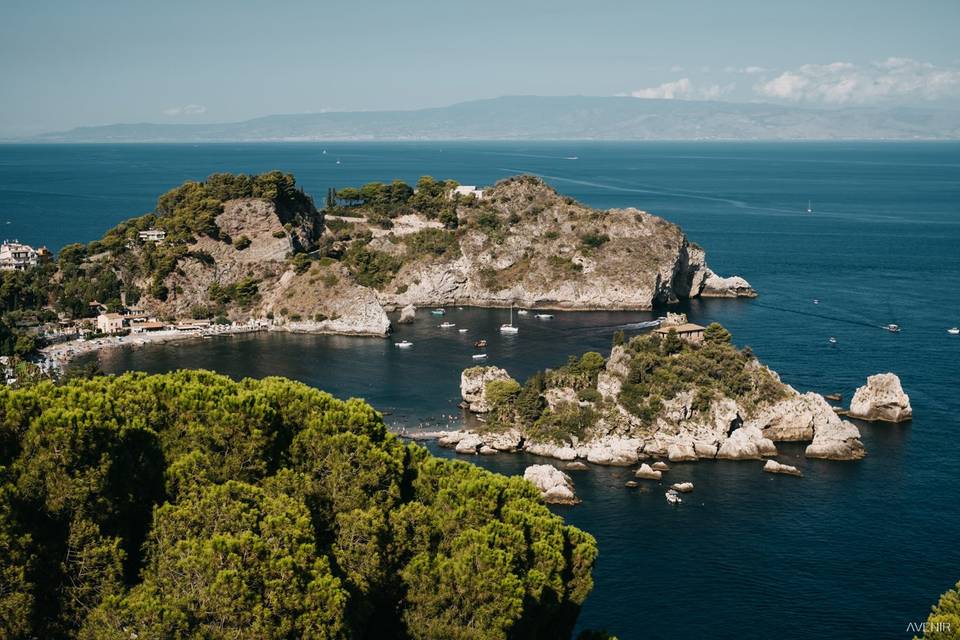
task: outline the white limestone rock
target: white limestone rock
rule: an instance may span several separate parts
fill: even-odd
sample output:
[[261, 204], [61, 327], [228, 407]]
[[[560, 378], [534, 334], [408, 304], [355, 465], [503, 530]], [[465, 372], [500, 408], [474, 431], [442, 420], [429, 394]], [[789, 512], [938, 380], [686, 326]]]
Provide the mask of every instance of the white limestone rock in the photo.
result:
[[690, 443], [674, 443], [669, 445], [667, 451], [669, 462], [697, 461], [698, 457], [696, 453], [694, 444]]
[[478, 413], [487, 413], [493, 408], [486, 397], [486, 386], [488, 382], [495, 380], [512, 380], [507, 371], [501, 368], [490, 366], [482, 366], [465, 369], [461, 375], [461, 396], [471, 412]]
[[638, 462], [638, 451], [643, 443], [637, 439], [606, 436], [589, 442], [578, 449], [578, 454], [589, 462], [600, 465], [619, 466], [630, 466]]
[[744, 422], [744, 426], [756, 427], [762, 431], [764, 436], [774, 441], [812, 441], [817, 425], [829, 423], [836, 414], [823, 397], [813, 392], [798, 394], [791, 389], [791, 396], [764, 408]]
[[894, 373], [882, 373], [868, 377], [866, 385], [859, 387], [851, 400], [849, 416], [868, 421], [902, 422], [912, 419], [912, 409], [909, 398], [902, 388], [900, 379]]
[[809, 458], [818, 458], [836, 460], [855, 460], [863, 458], [866, 454], [863, 444], [859, 439], [860, 435], [859, 431], [855, 425], [834, 415], [829, 423], [818, 425], [813, 441], [805, 450], [805, 456]]
[[536, 487], [545, 501], [554, 504], [575, 504], [581, 501], [576, 497], [572, 480], [568, 475], [551, 465], [533, 465], [526, 468], [524, 474], [524, 478]]
[[455, 448], [454, 446], [456, 452], [462, 454], [476, 454], [483, 445], [482, 439], [478, 436], [472, 433], [468, 433], [456, 443]]
[[405, 306], [401, 309], [400, 316], [398, 320], [398, 324], [409, 324], [414, 322], [416, 314], [416, 307], [412, 304], [410, 304]]
[[763, 456], [777, 455], [776, 447], [770, 439], [764, 437], [760, 429], [754, 427], [742, 426], [732, 432], [730, 436], [721, 444], [716, 457], [720, 459], [732, 459], [736, 460], [759, 459]]
[[691, 493], [694, 489], [694, 483], [690, 482], [673, 483], [670, 488], [682, 493]]
[[659, 480], [662, 478], [662, 471], [653, 469], [649, 464], [644, 463], [636, 470], [635, 475], [636, 478], [644, 479]]
[[798, 476], [802, 476], [802, 474], [798, 468], [794, 466], [781, 463], [773, 459], [767, 460], [763, 468], [763, 472]]
[[526, 441], [524, 444], [524, 450], [530, 454], [553, 458], [564, 461], [573, 461], [578, 457], [578, 453], [575, 448], [567, 444], [557, 444], [544, 442]]

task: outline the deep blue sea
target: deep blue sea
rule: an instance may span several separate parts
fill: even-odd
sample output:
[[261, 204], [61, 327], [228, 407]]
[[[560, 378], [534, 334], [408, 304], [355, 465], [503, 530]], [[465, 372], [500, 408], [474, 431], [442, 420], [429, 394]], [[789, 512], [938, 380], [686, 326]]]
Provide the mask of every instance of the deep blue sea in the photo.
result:
[[[707, 300], [680, 306], [697, 322], [720, 321], [797, 389], [850, 394], [872, 372], [895, 371], [912, 399], [915, 421], [902, 425], [860, 424], [869, 457], [859, 462], [806, 461], [801, 446], [780, 445], [781, 459], [801, 465], [805, 478], [764, 475], [758, 462], [707, 462], [672, 465], [667, 481], [693, 480], [697, 488], [678, 509], [665, 503], [662, 487], [626, 490], [630, 470], [595, 468], [574, 475], [583, 504], [555, 511], [598, 538], [600, 552], [593, 591], [582, 612], [581, 627], [606, 628], [623, 640], [642, 638], [738, 639], [909, 638], [907, 623], [923, 621], [936, 597], [960, 579], [960, 339], [945, 332], [960, 323], [960, 144], [950, 143], [391, 143], [32, 146], [0, 146], [0, 235], [56, 249], [69, 242], [92, 240], [120, 219], [150, 211], [159, 193], [182, 182], [216, 172], [290, 171], [319, 200], [328, 187], [399, 178], [412, 182], [423, 173], [479, 186], [520, 172], [540, 175], [562, 192], [597, 208], [636, 206], [675, 221], [705, 250], [715, 271], [745, 276], [761, 294], [756, 300]], [[208, 367], [236, 376], [286, 375], [341, 395], [364, 396], [398, 425], [456, 423], [459, 370], [471, 364], [469, 342], [481, 335], [490, 338], [489, 360], [521, 378], [539, 368], [561, 364], [569, 353], [608, 349], [614, 330], [663, 313], [566, 313], [547, 323], [523, 318], [519, 335], [505, 338], [494, 331], [505, 311], [454, 308], [446, 316], [471, 334], [444, 333], [427, 317], [395, 334], [416, 343], [408, 352], [379, 339], [282, 335], [236, 337], [104, 353], [100, 362], [109, 371]], [[473, 460], [502, 474], [520, 473], [533, 457], [501, 456]], [[892, 335], [878, 327], [893, 321], [903, 332]]]

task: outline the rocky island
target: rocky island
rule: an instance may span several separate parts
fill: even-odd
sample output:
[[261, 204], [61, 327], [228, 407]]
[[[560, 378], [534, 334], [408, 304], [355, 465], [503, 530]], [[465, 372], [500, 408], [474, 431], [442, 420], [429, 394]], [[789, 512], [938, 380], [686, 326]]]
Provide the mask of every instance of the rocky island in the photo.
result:
[[[821, 396], [815, 393], [800, 393], [780, 380], [776, 373], [760, 363], [748, 349], [736, 349], [724, 327], [714, 323], [704, 330], [702, 342], [683, 339], [668, 327], [658, 333], [635, 336], [628, 341], [619, 333], [608, 357], [592, 351], [570, 359], [564, 366], [537, 373], [521, 385], [503, 369], [476, 366], [461, 373], [461, 390], [465, 407], [484, 418], [475, 428], [443, 434], [439, 443], [468, 453], [472, 450], [522, 451], [568, 461], [579, 459], [598, 464], [629, 466], [653, 456], [679, 462], [707, 459], [758, 460], [778, 456], [776, 442], [808, 442], [806, 457], [853, 461], [866, 455], [857, 426], [839, 417]], [[686, 321], [671, 315], [667, 323]], [[654, 478], [655, 468], [643, 472]]]
[[404, 309], [400, 321], [410, 321], [416, 305], [529, 306], [554, 309], [642, 309], [697, 296], [754, 296], [754, 291], [743, 278], [721, 278], [707, 267], [703, 249], [689, 241], [678, 226], [638, 209], [596, 211], [559, 194], [537, 177], [517, 175], [483, 191], [424, 176], [414, 187], [400, 181], [331, 189], [320, 209], [288, 173], [272, 172], [256, 176], [216, 174], [201, 182], [188, 182], [161, 196], [154, 212], [122, 222], [95, 242], [65, 246], [55, 261], [27, 274], [22, 297], [39, 309], [56, 309], [62, 322], [133, 309], [162, 323], [199, 319], [289, 331], [382, 336], [390, 331], [388, 312]]

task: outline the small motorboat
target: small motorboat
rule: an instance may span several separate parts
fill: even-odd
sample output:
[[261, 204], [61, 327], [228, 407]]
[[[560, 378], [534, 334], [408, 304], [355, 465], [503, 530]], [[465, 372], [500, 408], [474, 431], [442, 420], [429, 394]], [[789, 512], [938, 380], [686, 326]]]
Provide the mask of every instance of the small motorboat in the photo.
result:
[[441, 316], [445, 314], [445, 310], [442, 308], [438, 308], [431, 310], [430, 314]]
[[452, 328], [456, 326], [456, 324], [452, 322], [444, 322], [439, 325], [440, 328]]
[[831, 394], [826, 394], [825, 393], [824, 398], [831, 401], [838, 402], [842, 401], [842, 395], [838, 393], [833, 393]]
[[487, 346], [487, 342], [484, 338], [475, 342], [474, 345], [475, 348], [484, 348]]
[[459, 330], [458, 328], [458, 332], [462, 334], [468, 332], [468, 329], [464, 328], [460, 328]]
[[524, 309], [521, 309], [517, 311], [518, 316], [519, 315], [528, 315], [529, 311]]
[[834, 337], [832, 335], [829, 339], [829, 341], [831, 344], [835, 344], [837, 343], [837, 339]]
[[536, 319], [545, 320], [553, 319], [555, 315], [551, 314], [544, 313], [535, 314]]
[[814, 299], [813, 302], [814, 305], [819, 304], [819, 299]]
[[887, 324], [884, 328], [888, 331], [893, 333], [900, 332], [900, 329], [899, 325], [891, 323], [892, 324]]
[[483, 360], [487, 358], [487, 354], [486, 353], [483, 353], [479, 354], [473, 354], [472, 357], [473, 360]]
[[948, 334], [952, 335], [956, 335], [960, 334], [960, 328], [956, 327], [951, 328], [947, 329]]
[[413, 346], [412, 342], [406, 340], [402, 340], [402, 341], [395, 343], [395, 346], [399, 348], [409, 348]]
[[669, 503], [674, 504], [678, 504], [682, 502], [682, 499], [677, 491], [673, 489], [669, 489], [665, 494], [666, 499]]

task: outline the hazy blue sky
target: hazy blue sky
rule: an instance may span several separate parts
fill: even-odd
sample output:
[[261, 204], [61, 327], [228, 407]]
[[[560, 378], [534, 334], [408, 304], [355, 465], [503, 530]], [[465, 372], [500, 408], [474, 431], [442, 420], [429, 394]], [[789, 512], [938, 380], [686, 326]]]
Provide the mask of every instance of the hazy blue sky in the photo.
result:
[[0, 136], [119, 122], [223, 122], [269, 114], [337, 110], [406, 109], [509, 94], [570, 95], [623, 95], [691, 99], [759, 100], [832, 105], [891, 103], [960, 105], [960, 0], [577, 0], [477, 0], [226, 1], [137, 0], [109, 1], [1, 0], [0, 5]]

